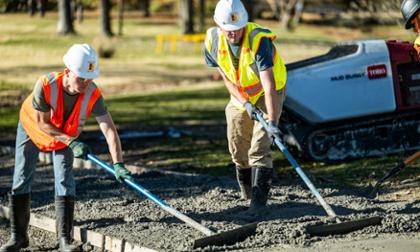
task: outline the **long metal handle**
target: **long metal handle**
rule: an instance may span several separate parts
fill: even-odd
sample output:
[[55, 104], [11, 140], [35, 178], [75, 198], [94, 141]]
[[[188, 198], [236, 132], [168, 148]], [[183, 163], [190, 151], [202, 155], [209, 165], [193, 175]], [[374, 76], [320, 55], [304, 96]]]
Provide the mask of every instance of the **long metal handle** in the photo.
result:
[[400, 162], [383, 176], [382, 178], [377, 181], [374, 187], [376, 188], [378, 187], [387, 179], [399, 172], [408, 165], [413, 162], [420, 157], [420, 151], [417, 151], [417, 152], [408, 157], [404, 160]]
[[[279, 137], [277, 136], [276, 136], [274, 141], [277, 146], [278, 146], [280, 150], [295, 169], [299, 175], [303, 180], [312, 193], [317, 199], [321, 205], [330, 217], [336, 219], [337, 223], [341, 221], [338, 219], [336, 214], [330, 206], [323, 198], [315, 187], [303, 171], [300, 166], [293, 157], [281, 141]], [[268, 131], [268, 125], [264, 119], [262, 115], [262, 113], [255, 113], [256, 116], [258, 120], [263, 126], [266, 131]]]
[[[188, 225], [194, 228], [208, 236], [214, 235], [216, 233], [209, 229], [187, 216], [182, 213], [171, 207], [166, 203], [162, 200], [158, 198], [141, 186], [129, 179], [124, 179], [124, 182], [134, 189], [136, 190], [158, 205], [164, 210], [184, 222]], [[107, 171], [115, 176], [115, 170], [106, 163], [102, 161], [94, 155], [88, 153], [88, 158], [101, 167]]]
[[414, 161], [418, 158], [420, 157], [420, 151], [417, 151], [417, 152], [413, 154], [407, 158], [403, 161], [405, 165], [408, 165]]

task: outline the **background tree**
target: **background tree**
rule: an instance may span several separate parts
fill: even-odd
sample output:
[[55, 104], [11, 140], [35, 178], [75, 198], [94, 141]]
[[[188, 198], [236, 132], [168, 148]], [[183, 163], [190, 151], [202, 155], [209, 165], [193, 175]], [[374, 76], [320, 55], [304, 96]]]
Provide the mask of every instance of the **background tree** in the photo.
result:
[[84, 18], [84, 4], [82, 0], [76, 0], [75, 4], [75, 8], [76, 18], [78, 22], [79, 23], [81, 24], [83, 22]]
[[248, 13], [248, 20], [249, 22], [253, 22], [254, 18], [254, 7], [253, 5], [255, 1], [253, 0], [242, 0], [243, 3]]
[[47, 0], [38, 0], [38, 4], [39, 12], [41, 17], [44, 17], [45, 15]]
[[379, 1], [373, 0], [345, 0], [344, 2], [346, 9], [349, 13], [353, 13], [354, 18], [353, 18], [355, 26], [366, 24], [398, 24], [399, 20], [395, 16], [395, 12], [400, 18], [400, 5], [402, 1], [398, 0], [383, 0]]
[[385, 0], [380, 1], [374, 0], [346, 0], [347, 5], [350, 10], [355, 11], [361, 11], [373, 13], [383, 11], [395, 10], [399, 10], [402, 1], [398, 0]]
[[150, 0], [144, 0], [143, 2], [144, 16], [146, 17], [150, 17], [151, 13], [150, 12]]
[[293, 8], [292, 13], [292, 18], [289, 20], [288, 25], [288, 29], [290, 29], [292, 30], [297, 27], [301, 19], [304, 5], [304, 0], [297, 0], [297, 1]]
[[304, 0], [267, 0], [267, 2], [270, 6], [274, 14], [275, 18], [280, 21], [280, 25], [283, 30], [290, 30], [294, 29], [297, 25], [300, 19], [302, 12], [304, 4]]
[[183, 34], [193, 34], [194, 32], [194, 27], [193, 4], [193, 0], [180, 0], [180, 17], [181, 29]]
[[45, 10], [46, 0], [28, 0], [27, 3], [30, 16], [36, 15], [35, 14], [38, 10], [39, 12], [41, 17], [44, 17], [45, 15]]
[[27, 11], [28, 9], [28, 1], [26, 0], [17, 0], [13, 1], [0, 1], [0, 7], [1, 7], [3, 12], [6, 13], [14, 12], [19, 11]]
[[205, 32], [205, 21], [206, 17], [205, 8], [206, 7], [205, 5], [206, 1], [204, 0], [199, 0], [199, 24], [200, 28], [199, 28], [201, 32]]
[[70, 34], [74, 34], [75, 32], [73, 24], [73, 21], [71, 7], [71, 0], [58, 0], [59, 14], [59, 19], [57, 27], [57, 32], [60, 34], [65, 35]]
[[35, 14], [37, 10], [37, 0], [28, 0], [28, 11], [30, 16], [36, 15]]
[[125, 1], [123, 0], [118, 0], [118, 31], [118, 35], [120, 35], [120, 37], [123, 33], [123, 27], [124, 11], [124, 6]]
[[100, 11], [101, 13], [100, 17], [101, 27], [101, 33], [106, 37], [112, 37], [113, 35], [111, 27], [111, 18], [110, 14], [111, 8], [111, 4], [109, 0], [101, 0]]

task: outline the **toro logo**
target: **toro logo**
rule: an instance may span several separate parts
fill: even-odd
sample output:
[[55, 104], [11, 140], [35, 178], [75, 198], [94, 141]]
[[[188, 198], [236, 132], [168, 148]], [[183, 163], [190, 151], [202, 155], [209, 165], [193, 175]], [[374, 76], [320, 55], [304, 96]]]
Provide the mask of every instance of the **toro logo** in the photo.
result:
[[387, 69], [385, 64], [379, 64], [381, 65], [376, 65], [368, 66], [367, 70], [368, 72], [368, 78], [370, 79], [374, 79], [385, 78], [387, 75]]

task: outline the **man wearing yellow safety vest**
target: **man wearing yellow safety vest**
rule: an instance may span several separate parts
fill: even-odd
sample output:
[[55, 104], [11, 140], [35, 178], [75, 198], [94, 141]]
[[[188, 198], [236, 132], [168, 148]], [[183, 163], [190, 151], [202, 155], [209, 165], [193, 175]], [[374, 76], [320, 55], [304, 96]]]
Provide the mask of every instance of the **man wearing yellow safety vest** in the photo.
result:
[[420, 0], [404, 0], [401, 5], [401, 10], [405, 23], [405, 28], [407, 29], [411, 29], [412, 27], [413, 31], [417, 34], [417, 37], [414, 43], [414, 47], [417, 51], [419, 58], [420, 56], [420, 10]]
[[[225, 110], [227, 122], [227, 134], [230, 154], [233, 162], [236, 166], [237, 178], [243, 199], [251, 199], [250, 210], [254, 211], [263, 208], [266, 204], [271, 184], [273, 172], [273, 166], [270, 148], [273, 134], [280, 134], [278, 124], [285, 95], [286, 71], [278, 50], [274, 43], [276, 36], [268, 29], [248, 21], [248, 14], [240, 0], [220, 0], [215, 7], [214, 20], [217, 26], [209, 29], [206, 36], [204, 53], [207, 65], [211, 67], [217, 67], [231, 96], [230, 100]], [[254, 117], [256, 107], [263, 111], [265, 119], [268, 120], [269, 129], [267, 133], [261, 124]]]
[[78, 138], [88, 117], [92, 113], [95, 117], [106, 139], [113, 162], [117, 179], [121, 182], [121, 178], [130, 178], [131, 174], [124, 166], [120, 140], [111, 116], [107, 110], [100, 91], [93, 81], [99, 74], [98, 60], [95, 50], [87, 44], [74, 44], [63, 57], [65, 67], [62, 72], [53, 72], [40, 77], [32, 93], [26, 99], [21, 107], [16, 139], [15, 164], [12, 189], [9, 195], [10, 209], [11, 239], [1, 247], [0, 251], [17, 251], [28, 246], [29, 242], [27, 232], [30, 214], [30, 201], [31, 185], [34, 175], [36, 163], [39, 151], [52, 152], [55, 181], [55, 202], [58, 239], [60, 251], [80, 251], [77, 247], [71, 244], [73, 223], [75, 190], [75, 184], [72, 169], [73, 157], [86, 159], [89, 152], [88, 146], [82, 142]]

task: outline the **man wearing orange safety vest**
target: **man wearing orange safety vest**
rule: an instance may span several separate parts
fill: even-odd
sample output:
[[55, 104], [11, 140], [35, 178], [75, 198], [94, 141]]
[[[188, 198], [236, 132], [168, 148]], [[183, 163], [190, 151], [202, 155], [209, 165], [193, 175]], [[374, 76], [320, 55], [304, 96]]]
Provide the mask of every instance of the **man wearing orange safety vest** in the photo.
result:
[[[248, 21], [248, 14], [240, 0], [220, 0], [215, 7], [214, 20], [217, 26], [209, 29], [206, 36], [204, 53], [207, 65], [211, 67], [217, 67], [231, 96], [230, 100], [225, 110], [227, 122], [227, 134], [230, 154], [236, 167], [237, 178], [243, 199], [251, 199], [250, 206], [251, 211], [262, 209], [266, 204], [273, 174], [273, 166], [271, 151], [272, 136], [279, 133], [278, 124], [285, 95], [286, 70], [274, 41], [276, 37], [269, 29]], [[267, 133], [261, 124], [254, 117], [256, 107], [263, 111], [265, 119], [268, 120], [269, 129]]]
[[130, 178], [131, 174], [124, 166], [120, 140], [111, 116], [106, 108], [100, 91], [93, 81], [99, 74], [98, 60], [95, 50], [87, 44], [74, 44], [63, 57], [65, 67], [62, 72], [53, 72], [39, 78], [32, 93], [24, 102], [21, 108], [16, 138], [15, 165], [12, 189], [9, 195], [10, 207], [11, 239], [1, 247], [0, 251], [17, 251], [28, 246], [29, 242], [27, 232], [30, 213], [30, 192], [37, 159], [39, 151], [52, 152], [54, 166], [56, 219], [60, 251], [80, 251], [77, 247], [71, 244], [71, 236], [73, 224], [75, 189], [72, 167], [74, 157], [86, 159], [89, 152], [88, 146], [81, 142], [78, 138], [89, 115], [94, 115], [106, 139], [113, 162], [117, 179], [121, 182], [121, 178]]
[[406, 30], [407, 29], [411, 29], [412, 27], [413, 31], [417, 34], [417, 37], [414, 43], [414, 47], [417, 51], [419, 57], [420, 59], [420, 4], [420, 0], [404, 0], [401, 5], [401, 10], [404, 20]]

